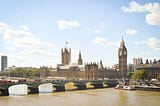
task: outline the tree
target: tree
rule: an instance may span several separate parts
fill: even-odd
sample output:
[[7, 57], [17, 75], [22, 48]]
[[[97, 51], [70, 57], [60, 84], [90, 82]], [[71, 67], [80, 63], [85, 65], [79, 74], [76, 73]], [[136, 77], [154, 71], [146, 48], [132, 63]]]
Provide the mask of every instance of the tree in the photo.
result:
[[39, 70], [36, 68], [31, 69], [29, 68], [14, 68], [16, 69], [12, 69], [8, 71], [0, 72], [0, 76], [4, 76], [17, 77], [29, 77], [27, 78], [33, 77], [31, 78], [39, 77]]
[[136, 74], [134, 72], [132, 75], [132, 79], [136, 80], [134, 79], [136, 79]]
[[128, 72], [127, 74], [127, 78], [130, 79], [132, 78], [133, 73], [132, 72]]
[[142, 70], [138, 70], [135, 72], [134, 73], [132, 76], [132, 79], [136, 79], [137, 80], [141, 79], [144, 80], [148, 78], [148, 72], [143, 69]]

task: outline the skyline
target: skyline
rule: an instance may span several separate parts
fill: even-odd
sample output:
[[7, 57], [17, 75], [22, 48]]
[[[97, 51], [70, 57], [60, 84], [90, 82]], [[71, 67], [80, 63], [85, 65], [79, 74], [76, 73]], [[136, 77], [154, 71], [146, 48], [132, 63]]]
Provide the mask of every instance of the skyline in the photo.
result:
[[[76, 63], [78, 59], [79, 51], [81, 49], [82, 58], [84, 63], [91, 62], [98, 62], [102, 60], [104, 66], [111, 66], [118, 63], [118, 50], [123, 36], [128, 53], [128, 64], [132, 62], [133, 58], [137, 58], [142, 57], [144, 62], [146, 59], [153, 60], [154, 58], [159, 59], [160, 43], [160, 0], [153, 0], [141, 1], [137, 0], [133, 1], [128, 0], [124, 1], [109, 1], [101, 0], [89, 1], [81, 0], [77, 1], [69, 0], [68, 1], [62, 0], [56, 1], [52, 0], [40, 1], [36, 0], [18, 1], [4, 0], [6, 1], [0, 1], [0, 43], [1, 41], [0, 50], [0, 55], [8, 55], [8, 66], [28, 66], [39, 67], [44, 65], [49, 67], [61, 63], [61, 48], [67, 47], [72, 48], [72, 57], [71, 62]], [[66, 41], [68, 43], [66, 46]]]

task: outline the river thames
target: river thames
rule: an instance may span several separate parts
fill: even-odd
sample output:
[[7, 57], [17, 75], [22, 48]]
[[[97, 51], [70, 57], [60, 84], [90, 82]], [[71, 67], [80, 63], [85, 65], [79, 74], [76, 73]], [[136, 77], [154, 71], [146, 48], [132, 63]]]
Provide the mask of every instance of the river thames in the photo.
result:
[[160, 106], [160, 92], [144, 91], [131, 91], [121, 90], [117, 90], [113, 88], [108, 88], [104, 89], [98, 89], [86, 90], [76, 91], [58, 92], [41, 94], [37, 94], [21, 96], [1, 96], [0, 99], [0, 106]]

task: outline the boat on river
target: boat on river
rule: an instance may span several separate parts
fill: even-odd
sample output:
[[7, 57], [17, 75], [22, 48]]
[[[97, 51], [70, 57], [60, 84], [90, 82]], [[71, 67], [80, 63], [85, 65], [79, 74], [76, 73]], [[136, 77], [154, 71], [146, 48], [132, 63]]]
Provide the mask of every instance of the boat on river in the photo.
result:
[[134, 86], [130, 86], [120, 85], [118, 84], [115, 88], [115, 89], [128, 90], [135, 90], [135, 87]]

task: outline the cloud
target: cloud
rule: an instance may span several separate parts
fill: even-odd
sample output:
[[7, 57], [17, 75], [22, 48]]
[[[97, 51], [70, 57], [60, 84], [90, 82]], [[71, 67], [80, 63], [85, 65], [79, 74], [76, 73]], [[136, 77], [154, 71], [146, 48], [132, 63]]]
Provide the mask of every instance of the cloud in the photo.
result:
[[59, 29], [64, 30], [62, 29], [75, 28], [80, 26], [80, 25], [78, 21], [69, 21], [61, 20], [57, 22], [58, 24]]
[[160, 49], [160, 39], [158, 39], [154, 37], [151, 37], [146, 40], [138, 41], [136, 41], [134, 42], [136, 46], [137, 45], [146, 44], [147, 45], [151, 48], [156, 51], [159, 51]]
[[145, 20], [147, 24], [152, 25], [160, 25], [160, 3], [149, 3], [142, 5], [139, 4], [134, 1], [130, 2], [130, 7], [124, 7], [123, 5], [122, 9], [123, 11], [128, 13], [137, 12], [144, 12], [145, 14]]
[[16, 49], [16, 48], [11, 46], [10, 47], [6, 47], [6, 50], [11, 51], [17, 50]]
[[30, 30], [30, 27], [26, 26], [27, 25], [22, 25], [22, 29], [26, 30]]
[[138, 31], [134, 29], [127, 29], [126, 32], [127, 35], [135, 35]]
[[[7, 45], [6, 51], [7, 50], [12, 51], [16, 50], [15, 56], [16, 55], [20, 56], [18, 57], [26, 59], [25, 56], [31, 57], [35, 56], [35, 57], [39, 58], [50, 59], [58, 56], [55, 44], [49, 43], [45, 41], [40, 40], [38, 37], [28, 30], [15, 30], [10, 27], [6, 24], [2, 22], [0, 22], [0, 30], [2, 33], [0, 34]], [[30, 59], [34, 60], [32, 58]], [[53, 60], [49, 61], [52, 62], [52, 61]], [[20, 61], [19, 64], [21, 64]], [[45, 62], [44, 64], [46, 64]]]
[[92, 33], [97, 34], [102, 33], [106, 27], [106, 24], [103, 22], [101, 22], [97, 25], [93, 26], [89, 28], [90, 27], [86, 27], [85, 29], [90, 35]]
[[107, 41], [105, 38], [99, 37], [95, 37], [93, 40], [93, 44], [98, 44], [96, 45], [104, 46], [106, 48], [107, 47], [111, 47], [116, 46], [116, 44], [112, 42]]
[[0, 30], [6, 30], [10, 27], [8, 25], [2, 22], [0, 22]]
[[155, 50], [160, 50], [160, 39], [157, 39], [153, 37], [149, 38], [146, 42], [147, 45], [151, 48]]
[[147, 54], [147, 56], [151, 54], [151, 52], [142, 52], [141, 54], [146, 56]]

